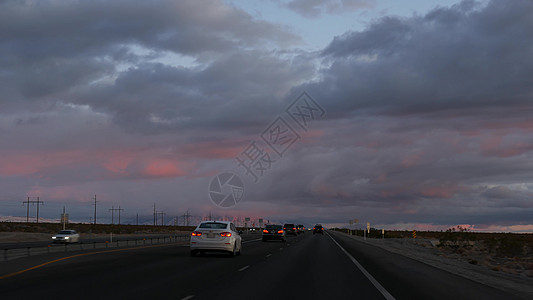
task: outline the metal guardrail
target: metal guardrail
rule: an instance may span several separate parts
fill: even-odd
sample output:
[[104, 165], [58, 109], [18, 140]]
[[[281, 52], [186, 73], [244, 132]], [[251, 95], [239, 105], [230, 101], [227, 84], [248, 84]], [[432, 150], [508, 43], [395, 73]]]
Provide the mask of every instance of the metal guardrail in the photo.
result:
[[84, 250], [113, 248], [126, 247], [132, 247], [157, 244], [170, 243], [175, 243], [189, 240], [191, 235], [177, 235], [160, 237], [131, 239], [111, 241], [86, 243], [80, 242], [81, 243], [50, 244], [46, 246], [32, 247], [8, 248], [2, 249], [3, 253], [3, 261], [24, 257], [50, 253], [71, 252]]

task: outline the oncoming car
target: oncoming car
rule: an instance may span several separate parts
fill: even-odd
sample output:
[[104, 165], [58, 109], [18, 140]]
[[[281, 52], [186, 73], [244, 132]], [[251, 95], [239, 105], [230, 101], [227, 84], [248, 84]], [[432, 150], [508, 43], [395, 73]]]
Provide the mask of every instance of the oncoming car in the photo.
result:
[[242, 250], [242, 240], [240, 233], [232, 222], [226, 221], [202, 221], [191, 234], [190, 245], [190, 252], [191, 256], [195, 256], [198, 253], [204, 254], [206, 252], [225, 252], [230, 254], [231, 256], [240, 255]]
[[78, 233], [74, 230], [60, 230], [56, 235], [52, 236], [52, 242], [57, 243], [55, 242], [70, 243], [78, 243], [80, 237]]

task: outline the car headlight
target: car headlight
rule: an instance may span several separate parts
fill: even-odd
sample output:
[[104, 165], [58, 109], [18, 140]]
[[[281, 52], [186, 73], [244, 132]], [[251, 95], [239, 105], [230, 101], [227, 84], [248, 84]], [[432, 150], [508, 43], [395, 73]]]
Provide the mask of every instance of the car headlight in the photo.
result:
[[65, 237], [65, 239], [69, 239], [71, 237]]
[[54, 237], [53, 235], [52, 239], [56, 239], [55, 235]]

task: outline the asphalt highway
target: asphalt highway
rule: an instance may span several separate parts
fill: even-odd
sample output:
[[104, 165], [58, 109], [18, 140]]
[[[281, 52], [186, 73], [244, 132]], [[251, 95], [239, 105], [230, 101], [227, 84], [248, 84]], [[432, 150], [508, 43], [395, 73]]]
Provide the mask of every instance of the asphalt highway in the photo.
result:
[[164, 244], [141, 247], [93, 251], [80, 251], [67, 254], [49, 254], [0, 262], [0, 299], [59, 299], [67, 296], [83, 299], [343, 299], [524, 299], [508, 291], [502, 291], [358, 241], [339, 233], [327, 231], [325, 235], [314, 235], [309, 232], [296, 237], [289, 237], [286, 243], [272, 241], [265, 243], [260, 241], [260, 235], [246, 236], [242, 255], [232, 258], [222, 254], [210, 254], [190, 258], [187, 244]]

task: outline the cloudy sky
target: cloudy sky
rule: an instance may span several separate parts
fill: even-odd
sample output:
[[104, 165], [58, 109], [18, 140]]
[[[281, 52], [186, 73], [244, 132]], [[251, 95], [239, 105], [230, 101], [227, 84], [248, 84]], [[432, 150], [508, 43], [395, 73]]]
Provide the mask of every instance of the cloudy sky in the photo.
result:
[[[152, 222], [153, 205], [166, 214], [166, 220], [182, 214], [261, 218], [283, 222], [342, 225], [353, 219], [387, 228], [442, 230], [462, 223], [478, 230], [533, 231], [533, 6], [530, 0], [503, 1], [367, 0], [169, 1], [4, 1], [0, 1], [0, 216], [26, 216], [25, 200], [43, 200], [40, 216], [54, 220], [65, 206], [72, 220], [89, 221], [93, 211], [92, 200], [96, 193], [99, 222], [110, 222], [110, 207], [123, 207], [122, 219], [131, 223], [138, 213], [142, 222]], [[236, 205], [225, 209], [213, 204], [210, 184], [220, 173], [232, 173], [243, 181], [244, 195]], [[229, 195], [232, 187], [224, 184], [220, 193]]]

